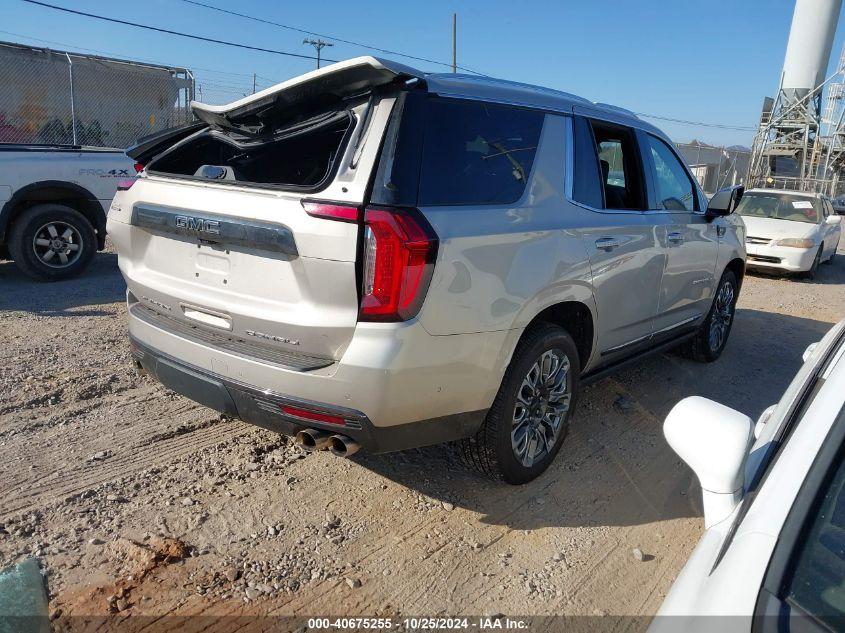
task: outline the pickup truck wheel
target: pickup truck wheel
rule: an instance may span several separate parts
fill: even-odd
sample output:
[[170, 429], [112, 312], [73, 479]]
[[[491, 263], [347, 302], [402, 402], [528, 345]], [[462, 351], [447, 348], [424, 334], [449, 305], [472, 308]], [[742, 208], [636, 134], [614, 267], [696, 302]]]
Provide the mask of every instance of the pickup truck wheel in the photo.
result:
[[11, 256], [20, 270], [29, 277], [44, 281], [54, 281], [69, 278], [79, 274], [88, 266], [96, 249], [96, 235], [93, 227], [86, 217], [70, 207], [58, 204], [41, 204], [26, 210], [15, 220], [10, 232], [8, 245]]
[[485, 475], [512, 484], [522, 484], [532, 480], [542, 473], [554, 459], [566, 436], [578, 389], [580, 365], [577, 349], [570, 335], [560, 327], [549, 324], [544, 324], [530, 330], [518, 345], [493, 404], [481, 428], [476, 435], [463, 441], [462, 448], [465, 459]]
[[718, 359], [725, 348], [732, 326], [738, 294], [738, 285], [734, 273], [727, 269], [720, 279], [710, 311], [694, 336], [683, 350], [688, 357], [700, 362], [712, 362]]

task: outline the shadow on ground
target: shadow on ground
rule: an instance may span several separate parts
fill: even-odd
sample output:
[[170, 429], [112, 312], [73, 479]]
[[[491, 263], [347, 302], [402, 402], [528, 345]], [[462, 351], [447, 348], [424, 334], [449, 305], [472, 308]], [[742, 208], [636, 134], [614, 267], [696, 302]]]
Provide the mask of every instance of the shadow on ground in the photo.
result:
[[[124, 299], [126, 286], [118, 268], [116, 253], [97, 253], [88, 269], [77, 278], [55, 282], [39, 282], [24, 276], [12, 261], [0, 261], [0, 312], [22, 311], [49, 316], [98, 316], [113, 313], [109, 311], [99, 310], [92, 306], [111, 304]], [[74, 310], [80, 306], [86, 306], [86, 310]]]
[[673, 405], [686, 396], [702, 395], [756, 417], [768, 406], [778, 401], [802, 363], [802, 354], [809, 344], [818, 340], [832, 327], [830, 323], [763, 311], [739, 309], [728, 346], [719, 362], [703, 365], [671, 353], [648, 358], [638, 365], [584, 389], [570, 432], [556, 460], [546, 473], [528, 485], [517, 487], [489, 482], [464, 465], [455, 447], [439, 446], [387, 455], [353, 457], [360, 465], [432, 498], [477, 512], [482, 522], [527, 530], [552, 526], [618, 526], [646, 524], [669, 519], [701, 516], [700, 494], [692, 474], [664, 442], [661, 423]]

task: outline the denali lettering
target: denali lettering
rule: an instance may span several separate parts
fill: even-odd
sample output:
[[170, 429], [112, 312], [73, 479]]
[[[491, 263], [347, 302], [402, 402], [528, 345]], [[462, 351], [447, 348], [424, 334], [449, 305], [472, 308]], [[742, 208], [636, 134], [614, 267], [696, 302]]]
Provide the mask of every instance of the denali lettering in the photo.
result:
[[156, 306], [171, 312], [171, 307], [168, 305], [150, 298], [146, 296], [142, 296], [141, 299]]
[[247, 329], [245, 332], [247, 335], [263, 339], [293, 345], [298, 345], [300, 344], [299, 340], [290, 339], [285, 337], [278, 336], [252, 330]]
[[195, 231], [217, 235], [220, 233], [220, 225], [219, 221], [180, 215], [175, 217], [175, 222], [177, 227]]

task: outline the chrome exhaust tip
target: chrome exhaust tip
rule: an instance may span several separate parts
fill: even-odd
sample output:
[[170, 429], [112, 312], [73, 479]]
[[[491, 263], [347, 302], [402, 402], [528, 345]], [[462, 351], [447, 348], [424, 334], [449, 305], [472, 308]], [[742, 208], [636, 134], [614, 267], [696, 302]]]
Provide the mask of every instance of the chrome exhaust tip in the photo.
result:
[[132, 358], [132, 364], [138, 376], [144, 376], [148, 373], [139, 360]]
[[338, 435], [334, 435], [329, 438], [329, 450], [335, 455], [339, 457], [349, 457], [354, 454], [360, 449], [360, 445], [349, 437]]
[[308, 452], [320, 451], [329, 448], [331, 437], [329, 433], [313, 429], [303, 429], [296, 434], [295, 439], [296, 445]]

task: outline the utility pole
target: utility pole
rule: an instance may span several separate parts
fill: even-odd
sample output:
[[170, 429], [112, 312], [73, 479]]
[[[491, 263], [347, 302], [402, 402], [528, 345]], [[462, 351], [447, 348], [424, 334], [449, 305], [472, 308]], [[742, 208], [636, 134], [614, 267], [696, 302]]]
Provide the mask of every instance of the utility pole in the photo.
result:
[[256, 77], [257, 77], [256, 73], [253, 73], [253, 88], [252, 93], [255, 94], [256, 90]]
[[457, 17], [456, 13], [453, 13], [452, 34], [452, 70], [453, 74], [457, 72], [456, 55], [456, 43]]
[[320, 39], [315, 40], [307, 38], [303, 40], [303, 44], [307, 44], [312, 46], [316, 49], [317, 59], [317, 69], [321, 68], [320, 67], [321, 53], [322, 48], [327, 46], [330, 47], [334, 45], [330, 42], [326, 42]]

